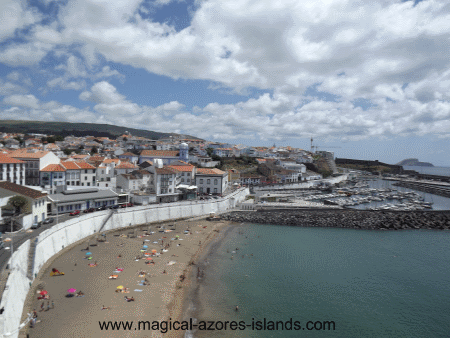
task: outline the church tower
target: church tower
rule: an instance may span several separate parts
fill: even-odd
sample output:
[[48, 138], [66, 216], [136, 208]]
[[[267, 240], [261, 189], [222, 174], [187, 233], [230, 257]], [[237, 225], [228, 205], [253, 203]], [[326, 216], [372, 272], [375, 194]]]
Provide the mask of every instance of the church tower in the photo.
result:
[[181, 143], [180, 145], [179, 156], [179, 160], [186, 162], [188, 162], [189, 157], [188, 153], [189, 149], [189, 147], [187, 143]]

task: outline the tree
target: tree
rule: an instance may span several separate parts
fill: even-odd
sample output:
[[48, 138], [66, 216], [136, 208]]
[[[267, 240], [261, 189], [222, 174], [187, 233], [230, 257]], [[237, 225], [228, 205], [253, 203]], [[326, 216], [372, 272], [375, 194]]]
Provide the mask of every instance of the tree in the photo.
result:
[[67, 148], [63, 150], [63, 151], [65, 155], [69, 155], [73, 152], [72, 151], [71, 149], [67, 149]]
[[124, 136], [123, 141], [127, 142], [125, 141], [128, 141], [128, 139], [129, 138], [125, 137]]
[[28, 202], [26, 198], [22, 196], [17, 195], [12, 197], [8, 200], [8, 205], [9, 205], [14, 208], [14, 211], [20, 213], [24, 211], [26, 209]]
[[210, 156], [211, 157], [213, 153], [214, 149], [212, 148], [207, 148], [206, 151], [209, 157]]
[[98, 153], [98, 151], [97, 147], [93, 146], [91, 150], [92, 155], [93, 154]]
[[64, 141], [64, 136], [60, 135], [57, 135], [54, 137], [55, 141], [60, 141], [60, 142]]

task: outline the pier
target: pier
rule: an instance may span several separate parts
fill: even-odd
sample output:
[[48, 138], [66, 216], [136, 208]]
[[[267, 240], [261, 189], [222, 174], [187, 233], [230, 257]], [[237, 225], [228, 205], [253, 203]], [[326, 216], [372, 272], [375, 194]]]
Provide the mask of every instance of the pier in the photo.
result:
[[412, 189], [429, 193], [441, 196], [450, 198], [450, 184], [440, 183], [436, 182], [410, 181], [401, 180], [393, 184], [393, 185]]

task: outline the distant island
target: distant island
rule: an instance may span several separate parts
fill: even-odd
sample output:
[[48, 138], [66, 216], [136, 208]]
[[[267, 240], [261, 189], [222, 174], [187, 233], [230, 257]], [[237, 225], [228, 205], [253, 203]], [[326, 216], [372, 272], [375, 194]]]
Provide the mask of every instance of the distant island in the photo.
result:
[[421, 162], [417, 159], [415, 158], [411, 158], [409, 159], [405, 159], [396, 164], [396, 165], [405, 166], [417, 166], [430, 167], [434, 167], [434, 165], [428, 162]]

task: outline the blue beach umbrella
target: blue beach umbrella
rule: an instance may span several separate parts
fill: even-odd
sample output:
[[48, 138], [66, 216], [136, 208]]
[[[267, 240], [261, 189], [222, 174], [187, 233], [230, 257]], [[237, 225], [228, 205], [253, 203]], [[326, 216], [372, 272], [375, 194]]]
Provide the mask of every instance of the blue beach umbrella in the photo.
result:
[[86, 255], [92, 255], [92, 253], [91, 252], [87, 252]]
[[143, 245], [143, 248], [148, 248], [148, 246], [147, 245]]

